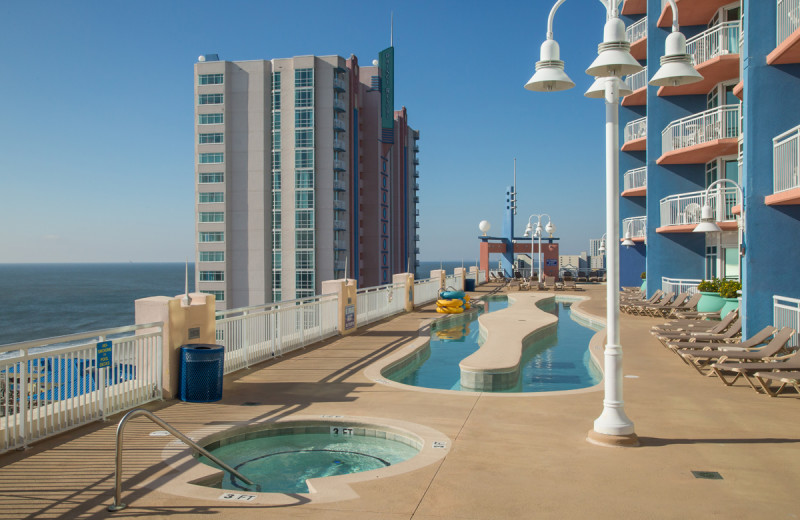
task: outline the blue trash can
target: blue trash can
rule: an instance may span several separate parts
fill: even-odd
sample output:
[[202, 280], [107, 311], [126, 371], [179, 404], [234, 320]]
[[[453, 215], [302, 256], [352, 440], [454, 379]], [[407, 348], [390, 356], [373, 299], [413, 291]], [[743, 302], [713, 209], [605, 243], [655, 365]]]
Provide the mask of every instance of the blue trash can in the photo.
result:
[[465, 278], [465, 291], [475, 291], [476, 285], [476, 283], [474, 279], [467, 278], [466, 280]]
[[222, 397], [224, 362], [224, 346], [212, 344], [187, 344], [180, 347], [180, 383], [179, 398], [186, 402], [208, 402], [219, 401]]

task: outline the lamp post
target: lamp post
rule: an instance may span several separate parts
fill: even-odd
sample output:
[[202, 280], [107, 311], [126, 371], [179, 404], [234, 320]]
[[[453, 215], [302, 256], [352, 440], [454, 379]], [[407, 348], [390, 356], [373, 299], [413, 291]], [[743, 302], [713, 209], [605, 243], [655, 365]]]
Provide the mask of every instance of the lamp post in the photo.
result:
[[[743, 240], [743, 236], [745, 228], [745, 217], [743, 188], [737, 183], [730, 179], [724, 178], [713, 182], [706, 189], [703, 197], [704, 203], [701, 209], [701, 215], [700, 222], [692, 232], [705, 233], [721, 232], [721, 228], [717, 225], [713, 210], [710, 205], [709, 198], [712, 188], [719, 184], [728, 183], [732, 184], [737, 190], [740, 202], [742, 206], [740, 216], [737, 220], [739, 255], [739, 276], [742, 276], [741, 264], [744, 253]], [[720, 205], [718, 202], [717, 206], [719, 209]]]
[[[619, 17], [619, 5], [622, 0], [600, 0], [606, 9], [607, 18], [605, 23], [603, 43], [598, 45], [598, 56], [586, 72], [597, 79], [586, 93], [587, 97], [604, 97], [606, 107], [606, 233], [608, 241], [616, 245], [619, 241], [619, 97], [624, 94], [621, 77], [641, 71], [643, 67], [630, 54], [630, 43], [626, 40], [624, 23]], [[633, 423], [625, 414], [622, 396], [622, 350], [619, 333], [619, 247], [609, 247], [607, 257], [607, 341], [604, 351], [604, 391], [603, 412], [594, 422], [594, 428], [589, 432], [588, 440], [596, 444], [620, 446], [638, 446]], [[696, 82], [703, 78], [693, 67], [691, 56], [687, 54], [685, 37], [679, 32], [677, 7], [674, 0], [668, 0], [672, 6], [673, 20], [672, 32], [666, 39], [666, 54], [661, 60], [661, 67], [651, 80], [650, 85], [666, 84], [672, 86]], [[524, 88], [534, 91], [558, 91], [572, 88], [574, 84], [564, 71], [564, 62], [560, 60], [559, 46], [554, 39], [553, 22], [555, 12], [567, 0], [557, 0], [548, 17], [547, 38], [541, 47], [540, 61], [536, 62], [536, 71]]]
[[[551, 238], [556, 228], [552, 223], [551, 218], [548, 214], [532, 214], [529, 218], [524, 235], [525, 236], [531, 236], [531, 276], [533, 271], [534, 238], [538, 238], [538, 279], [540, 283], [542, 280], [541, 245], [542, 230], [541, 221], [542, 217], [547, 217], [548, 221], [544, 229], [549, 234]], [[532, 228], [532, 221], [535, 216], [536, 218], [536, 228]]]

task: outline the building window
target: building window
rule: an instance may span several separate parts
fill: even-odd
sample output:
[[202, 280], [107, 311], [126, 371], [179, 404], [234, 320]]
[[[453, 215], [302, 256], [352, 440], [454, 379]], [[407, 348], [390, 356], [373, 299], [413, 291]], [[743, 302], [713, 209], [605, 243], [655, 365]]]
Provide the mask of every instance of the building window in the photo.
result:
[[274, 249], [280, 249], [281, 247], [281, 231], [279, 230], [273, 230], [273, 234], [272, 247]]
[[282, 295], [281, 291], [274, 291], [273, 294], [273, 302], [280, 302], [282, 299]]
[[199, 164], [218, 164], [224, 162], [224, 153], [199, 153]]
[[295, 233], [296, 243], [295, 245], [297, 249], [313, 249], [314, 245], [314, 232], [309, 230], [296, 230]]
[[295, 130], [295, 148], [313, 148], [314, 144], [314, 134], [312, 129], [305, 129], [301, 130]]
[[295, 214], [295, 218], [296, 220], [295, 225], [296, 229], [314, 229], [314, 210], [298, 210]]
[[300, 191], [295, 191], [295, 209], [303, 209], [314, 208], [314, 192], [310, 190], [304, 190]]
[[295, 112], [295, 128], [313, 128], [313, 109], [297, 109]]
[[295, 150], [295, 168], [314, 168], [314, 149], [303, 149], [301, 150]]
[[273, 124], [272, 126], [273, 130], [279, 130], [281, 126], [281, 112], [273, 112]]
[[198, 195], [199, 199], [199, 203], [220, 203], [224, 202], [224, 192], [200, 192]]
[[281, 208], [281, 192], [273, 192], [273, 210], [280, 210]]
[[224, 232], [199, 232], [199, 242], [224, 242]]
[[199, 254], [199, 262], [224, 262], [225, 251], [200, 251]]
[[297, 271], [296, 274], [296, 288], [299, 290], [314, 290], [314, 271]]
[[[297, 290], [295, 294], [297, 299], [301, 299], [314, 297], [315, 296], [314, 291], [313, 289], [309, 290]], [[309, 320], [308, 316], [305, 320]]]
[[272, 229], [277, 230], [281, 228], [282, 219], [281, 212], [279, 211], [274, 211], [273, 213], [272, 224]]
[[224, 94], [220, 93], [213, 94], [199, 94], [199, 105], [216, 104], [222, 104], [224, 100]]
[[281, 72], [277, 71], [279, 72], [273, 72], [272, 75], [272, 89], [274, 90], [278, 90], [282, 87], [280, 87], [281, 79]]
[[280, 190], [281, 188], [281, 175], [280, 171], [273, 171], [272, 178], [273, 182], [272, 183], [272, 189], [275, 190]]
[[199, 271], [199, 281], [210, 281], [217, 282], [224, 281], [224, 271]]
[[304, 69], [295, 69], [295, 87], [313, 87], [313, 69], [309, 68]]
[[272, 109], [275, 110], [279, 110], [281, 107], [281, 95], [280, 91], [273, 91], [272, 96]]
[[295, 255], [296, 257], [296, 269], [314, 269], [314, 251], [296, 251]]
[[200, 133], [199, 136], [199, 144], [219, 144], [223, 143], [223, 133]]
[[272, 134], [272, 145], [273, 149], [279, 149], [281, 146], [281, 132], [279, 131], [274, 131]]
[[313, 89], [299, 89], [295, 91], [295, 108], [306, 107], [313, 107]]
[[224, 79], [224, 75], [220, 73], [221, 74], [203, 74], [199, 75], [199, 85], [210, 85], [223, 84]]
[[210, 114], [199, 114], [199, 125], [218, 124], [224, 124], [224, 117], [222, 113], [212, 113]]
[[280, 251], [273, 251], [273, 269], [281, 269], [282, 258], [281, 253]]
[[225, 293], [224, 291], [216, 290], [201, 290], [200, 292], [202, 293], [209, 294], [214, 296], [216, 302], [224, 302], [225, 300]]
[[295, 187], [298, 189], [305, 188], [314, 189], [314, 174], [313, 170], [307, 169], [303, 169], [301, 170], [296, 170], [295, 175]]
[[272, 288], [275, 289], [281, 289], [281, 272], [278, 270], [274, 270], [272, 273]]
[[279, 170], [281, 167], [281, 154], [279, 150], [273, 150], [272, 155], [272, 169], [275, 170]]
[[216, 183], [220, 183], [224, 182], [224, 172], [202, 172], [198, 174], [199, 178], [199, 183], [203, 184]]
[[199, 223], [219, 223], [224, 222], [224, 212], [199, 212]]

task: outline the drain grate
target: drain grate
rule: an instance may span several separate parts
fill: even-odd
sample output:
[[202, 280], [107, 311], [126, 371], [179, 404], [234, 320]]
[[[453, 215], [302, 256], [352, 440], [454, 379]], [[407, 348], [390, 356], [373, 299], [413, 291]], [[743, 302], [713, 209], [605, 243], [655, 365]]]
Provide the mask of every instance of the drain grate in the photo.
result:
[[261, 404], [262, 403], [257, 402], [253, 402], [247, 401], [249, 402], [244, 402], [243, 401], [242, 406], [257, 406]]
[[696, 471], [692, 470], [691, 472], [695, 478], [702, 479], [707, 479], [722, 480], [723, 478], [720, 473], [713, 471]]

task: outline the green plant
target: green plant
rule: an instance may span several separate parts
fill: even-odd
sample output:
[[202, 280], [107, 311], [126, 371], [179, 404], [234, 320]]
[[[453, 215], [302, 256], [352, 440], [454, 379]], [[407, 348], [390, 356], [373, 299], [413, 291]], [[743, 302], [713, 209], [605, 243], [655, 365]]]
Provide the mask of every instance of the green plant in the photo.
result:
[[646, 279], [646, 272], [642, 272], [641, 275], [641, 279], [644, 280]]
[[701, 281], [698, 285], [698, 291], [703, 292], [719, 292], [720, 290], [721, 280], [714, 278], [715, 279]]
[[741, 284], [739, 281], [731, 280], [724, 280], [721, 281], [719, 293], [721, 297], [726, 298], [735, 298], [739, 295], [737, 293], [741, 288]]

